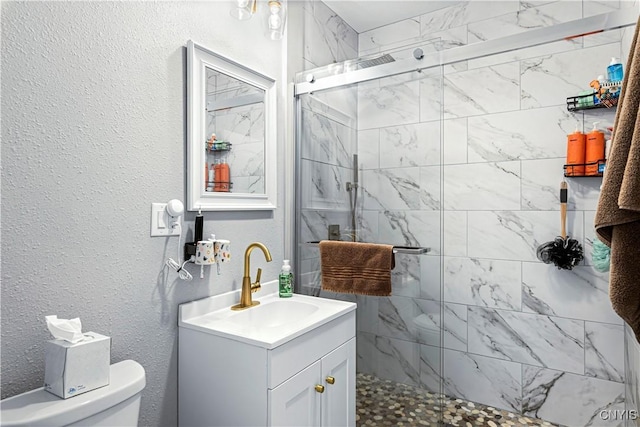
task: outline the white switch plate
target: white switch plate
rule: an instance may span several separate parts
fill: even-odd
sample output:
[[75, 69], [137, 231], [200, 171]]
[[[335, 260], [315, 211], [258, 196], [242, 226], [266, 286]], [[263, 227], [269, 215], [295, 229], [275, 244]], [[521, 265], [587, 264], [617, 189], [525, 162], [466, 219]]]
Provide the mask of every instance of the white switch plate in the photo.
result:
[[[169, 215], [166, 210], [167, 203], [152, 203], [151, 216], [151, 237], [164, 236], [164, 237], [171, 236], [179, 236], [181, 228], [170, 228], [171, 217]], [[177, 219], [181, 221], [181, 217]]]

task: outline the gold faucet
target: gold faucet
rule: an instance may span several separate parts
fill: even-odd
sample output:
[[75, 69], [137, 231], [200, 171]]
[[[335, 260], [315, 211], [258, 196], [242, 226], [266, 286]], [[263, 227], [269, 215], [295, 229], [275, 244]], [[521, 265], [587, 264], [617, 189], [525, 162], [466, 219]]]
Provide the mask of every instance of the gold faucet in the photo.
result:
[[261, 287], [260, 280], [262, 269], [259, 268], [257, 272], [256, 282], [252, 284], [250, 276], [250, 255], [253, 249], [260, 248], [264, 254], [267, 262], [271, 262], [272, 258], [268, 249], [264, 244], [257, 242], [253, 242], [247, 248], [244, 257], [244, 271], [240, 303], [231, 307], [232, 310], [243, 310], [259, 304], [259, 301], [252, 301], [251, 293], [258, 291]]

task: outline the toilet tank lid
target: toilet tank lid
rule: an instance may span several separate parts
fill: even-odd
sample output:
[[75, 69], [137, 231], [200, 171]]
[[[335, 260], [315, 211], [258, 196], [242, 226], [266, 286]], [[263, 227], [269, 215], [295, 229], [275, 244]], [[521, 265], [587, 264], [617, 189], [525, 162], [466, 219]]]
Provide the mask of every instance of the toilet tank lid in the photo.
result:
[[2, 427], [21, 426], [27, 425], [34, 426], [68, 425], [108, 409], [120, 403], [142, 391], [146, 385], [144, 368], [138, 363], [132, 360], [126, 360], [110, 366], [110, 384], [100, 388], [66, 399], [60, 398], [40, 388], [0, 401], [0, 418]]

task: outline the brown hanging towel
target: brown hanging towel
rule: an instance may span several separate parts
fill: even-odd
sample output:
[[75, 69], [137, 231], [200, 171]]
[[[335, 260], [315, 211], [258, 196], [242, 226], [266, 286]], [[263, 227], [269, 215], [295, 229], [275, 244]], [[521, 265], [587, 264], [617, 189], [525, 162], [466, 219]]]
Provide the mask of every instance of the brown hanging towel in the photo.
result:
[[322, 289], [326, 291], [377, 296], [391, 296], [391, 271], [394, 267], [395, 263], [392, 245], [336, 241], [321, 241], [319, 244], [321, 261], [322, 283]]
[[611, 260], [609, 294], [613, 308], [631, 327], [640, 343], [640, 244], [638, 240], [640, 233], [640, 46], [639, 39], [640, 23], [639, 19], [627, 64], [615, 120], [612, 144], [603, 179], [603, 183], [595, 218], [595, 226], [598, 235], [603, 242], [611, 247]]

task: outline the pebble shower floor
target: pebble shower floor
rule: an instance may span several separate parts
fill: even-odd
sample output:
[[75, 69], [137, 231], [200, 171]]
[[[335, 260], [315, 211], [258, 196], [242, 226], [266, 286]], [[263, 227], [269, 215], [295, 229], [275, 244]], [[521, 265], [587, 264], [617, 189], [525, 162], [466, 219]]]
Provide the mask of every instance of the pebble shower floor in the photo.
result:
[[357, 427], [374, 426], [456, 426], [467, 427], [488, 426], [492, 427], [533, 426], [556, 427], [560, 426], [543, 420], [527, 417], [511, 412], [430, 392], [419, 388], [387, 380], [383, 380], [371, 375], [358, 373], [356, 381], [357, 386], [356, 405], [356, 423]]

